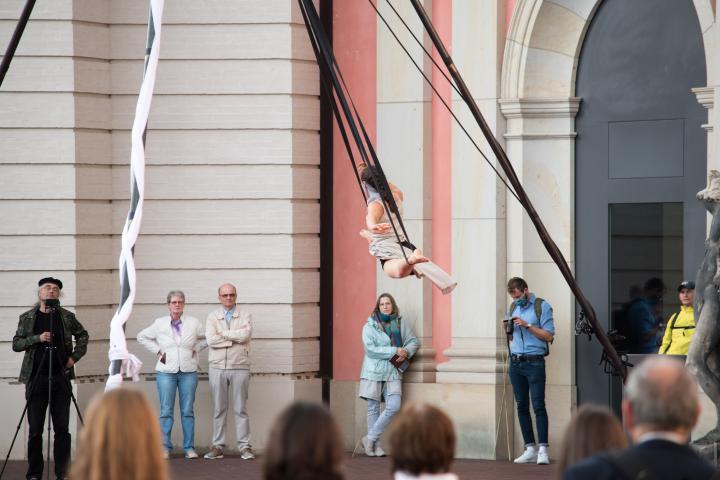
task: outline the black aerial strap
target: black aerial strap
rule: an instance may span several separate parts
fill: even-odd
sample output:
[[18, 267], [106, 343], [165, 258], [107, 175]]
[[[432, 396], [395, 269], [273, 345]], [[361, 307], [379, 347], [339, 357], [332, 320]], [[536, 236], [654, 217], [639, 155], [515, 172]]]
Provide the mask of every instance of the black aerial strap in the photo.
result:
[[[365, 190], [360, 179], [359, 167], [356, 161], [346, 128], [350, 130], [351, 136], [364, 164], [375, 168], [371, 172], [374, 181], [378, 188], [381, 201], [399, 244], [414, 250], [414, 246], [407, 240], [402, 242], [400, 235], [401, 230], [406, 240], [409, 237], [396, 202], [393, 197], [387, 180], [369, 136], [350, 94], [334, 55], [312, 0], [298, 0], [315, 56], [320, 67], [321, 79], [331, 101], [330, 103], [357, 180], [365, 200], [367, 199]], [[408, 260], [405, 251], [401, 248], [404, 258]]]
[[24, 32], [27, 22], [34, 7], [36, 0], [27, 0], [19, 18], [18, 22], [6, 50], [0, 63], [0, 85], [2, 85], [4, 79], [14, 55], [20, 40]]

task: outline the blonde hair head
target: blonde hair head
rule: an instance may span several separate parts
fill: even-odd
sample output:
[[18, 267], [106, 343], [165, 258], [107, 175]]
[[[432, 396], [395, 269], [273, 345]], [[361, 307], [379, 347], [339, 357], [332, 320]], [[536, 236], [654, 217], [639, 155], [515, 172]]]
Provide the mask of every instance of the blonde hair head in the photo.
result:
[[119, 388], [98, 396], [93, 399], [86, 415], [84, 427], [80, 434], [77, 455], [71, 470], [71, 478], [91, 480], [168, 480], [167, 462], [163, 458], [161, 437], [157, 417], [151, 405], [143, 393], [131, 388]]

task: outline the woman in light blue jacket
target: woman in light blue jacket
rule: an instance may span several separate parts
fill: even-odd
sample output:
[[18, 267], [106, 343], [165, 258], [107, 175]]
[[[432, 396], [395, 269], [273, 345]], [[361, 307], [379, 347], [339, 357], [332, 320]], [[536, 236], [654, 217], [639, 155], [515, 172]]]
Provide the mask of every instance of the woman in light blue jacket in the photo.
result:
[[[367, 415], [368, 433], [361, 441], [367, 456], [385, 456], [384, 452], [379, 445], [379, 437], [401, 407], [402, 373], [409, 363], [407, 362], [416, 352], [419, 347], [418, 341], [407, 322], [403, 321], [399, 314], [399, 310], [393, 297], [386, 292], [379, 296], [374, 310], [363, 328], [362, 336], [365, 354], [360, 375], [359, 396], [369, 402]], [[384, 411], [380, 414], [380, 404], [384, 400], [386, 405]], [[392, 358], [395, 364], [391, 363]]]

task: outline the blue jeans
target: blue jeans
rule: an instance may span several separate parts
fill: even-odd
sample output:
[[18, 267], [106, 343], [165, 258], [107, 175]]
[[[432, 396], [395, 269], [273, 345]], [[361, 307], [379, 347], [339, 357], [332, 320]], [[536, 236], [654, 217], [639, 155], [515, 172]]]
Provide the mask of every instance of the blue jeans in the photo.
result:
[[194, 449], [194, 407], [195, 394], [198, 383], [198, 372], [186, 372], [170, 373], [156, 372], [156, 382], [160, 404], [160, 427], [162, 432], [164, 448], [169, 451], [173, 449], [171, 437], [174, 416], [175, 394], [179, 391], [179, 400], [181, 415], [181, 422], [183, 433], [183, 450]]
[[539, 445], [548, 445], [548, 418], [545, 403], [545, 385], [546, 377], [544, 360], [537, 361], [510, 361], [509, 375], [512, 385], [517, 406], [518, 418], [524, 442], [526, 446], [535, 444], [535, 440], [529, 408], [529, 397], [531, 397], [537, 426]]
[[382, 396], [383, 396], [386, 404], [384, 410], [380, 414], [380, 402], [372, 399], [368, 399], [368, 407], [367, 416], [368, 432], [367, 436], [373, 442], [378, 441], [381, 435], [394, 416], [401, 409], [401, 392], [388, 393], [387, 382], [383, 382]]

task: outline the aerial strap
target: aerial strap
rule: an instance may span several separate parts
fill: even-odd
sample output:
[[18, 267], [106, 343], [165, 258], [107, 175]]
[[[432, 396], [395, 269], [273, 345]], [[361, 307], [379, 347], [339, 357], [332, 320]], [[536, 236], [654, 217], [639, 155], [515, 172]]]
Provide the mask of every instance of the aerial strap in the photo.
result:
[[36, 0], [27, 0], [22, 11], [15, 29], [7, 47], [4, 55], [0, 64], [0, 87], [3, 82], [20, 40], [24, 32], [27, 22], [34, 7]]
[[125, 325], [131, 314], [134, 302], [136, 289], [136, 273], [134, 261], [134, 247], [138, 237], [143, 214], [145, 166], [145, 138], [158, 65], [164, 0], [151, 0], [150, 5], [144, 75], [137, 102], [131, 133], [130, 186], [131, 193], [130, 206], [121, 239], [121, 251], [119, 259], [120, 293], [120, 302], [111, 322], [110, 331], [110, 343], [108, 355], [110, 360], [109, 375], [106, 386], [106, 391], [122, 385], [123, 373], [137, 381], [139, 372], [142, 365], [138, 358], [128, 352], [125, 334]]
[[[345, 126], [349, 129], [355, 146], [361, 157], [363, 165], [375, 167], [371, 172], [374, 181], [380, 191], [380, 198], [396, 237], [398, 243], [414, 248], [409, 241], [409, 237], [396, 202], [390, 193], [390, 187], [368, 133], [351, 96], [331, 48], [330, 44], [312, 0], [298, 0], [308, 33], [320, 70], [323, 86], [328, 93], [333, 113], [341, 133], [353, 169], [364, 198], [367, 202], [367, 194], [360, 179], [360, 166], [356, 161]], [[406, 242], [401, 240], [400, 231], [404, 235]], [[406, 261], [408, 261], [405, 251], [401, 249]]]

